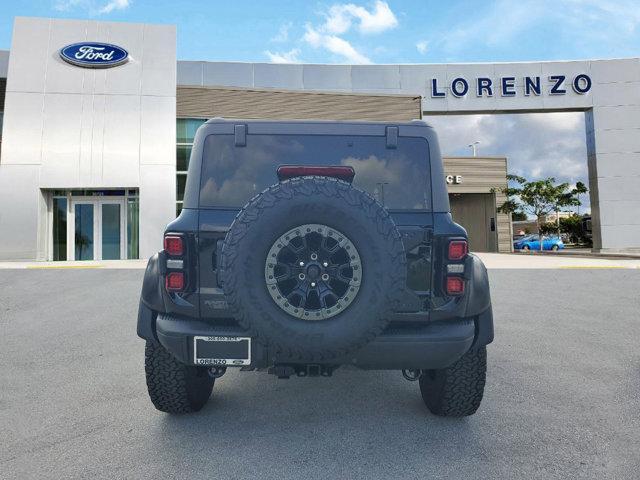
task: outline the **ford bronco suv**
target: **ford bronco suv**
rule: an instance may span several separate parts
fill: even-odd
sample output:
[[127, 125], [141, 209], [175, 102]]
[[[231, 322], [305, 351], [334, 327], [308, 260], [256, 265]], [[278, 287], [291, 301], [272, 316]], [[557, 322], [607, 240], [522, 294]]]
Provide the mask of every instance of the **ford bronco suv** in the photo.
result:
[[437, 137], [432, 128], [422, 121], [402, 123], [252, 121], [213, 119], [198, 128], [190, 158], [183, 207], [179, 217], [165, 228], [164, 249], [150, 259], [144, 277], [136, 333], [146, 341], [145, 366], [149, 397], [157, 409], [173, 414], [200, 410], [209, 399], [215, 381], [229, 368], [264, 371], [281, 378], [330, 375], [340, 366], [401, 371], [408, 380], [418, 380], [424, 402], [432, 413], [444, 416], [472, 415], [481, 403], [486, 375], [486, 347], [493, 339], [493, 321], [487, 272], [479, 258], [468, 252], [466, 231], [452, 220]]

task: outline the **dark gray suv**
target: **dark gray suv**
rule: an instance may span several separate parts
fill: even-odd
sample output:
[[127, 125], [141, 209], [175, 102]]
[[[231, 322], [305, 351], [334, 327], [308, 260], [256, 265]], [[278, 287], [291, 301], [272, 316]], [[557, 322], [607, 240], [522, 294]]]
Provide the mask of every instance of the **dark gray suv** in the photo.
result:
[[482, 399], [486, 374], [486, 347], [493, 339], [493, 321], [487, 271], [479, 259], [468, 252], [466, 230], [452, 221], [436, 133], [422, 120], [402, 124], [349, 122], [280, 122], [212, 119], [198, 129], [191, 154], [182, 213], [165, 230], [164, 249], [149, 260], [142, 289], [137, 332], [146, 341], [145, 366], [149, 396], [157, 409], [173, 414], [200, 410], [210, 397], [215, 380], [233, 367], [246, 371], [263, 370], [282, 378], [294, 376], [329, 376], [340, 366], [401, 371], [408, 380], [418, 380], [425, 405], [436, 415], [459, 416], [474, 414]]

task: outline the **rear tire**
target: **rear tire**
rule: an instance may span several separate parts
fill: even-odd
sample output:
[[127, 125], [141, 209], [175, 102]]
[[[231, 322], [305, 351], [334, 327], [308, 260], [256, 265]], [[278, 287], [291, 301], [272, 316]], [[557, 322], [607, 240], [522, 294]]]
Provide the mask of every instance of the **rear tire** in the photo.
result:
[[450, 417], [461, 417], [471, 415], [476, 412], [482, 400], [486, 377], [486, 346], [474, 350], [470, 350], [452, 365], [444, 369], [425, 371], [419, 381], [423, 401], [431, 412], [436, 415]]
[[523, 245], [522, 250], [527, 251], [531, 250], [529, 249], [531, 248], [527, 245]]
[[553, 245], [551, 249], [553, 251], [557, 251], [559, 250], [559, 246], [557, 245]]
[[215, 379], [210, 377], [206, 368], [186, 365], [179, 362], [166, 350], [161, 346], [147, 342], [145, 349], [145, 366], [146, 380], [149, 396], [155, 407], [160, 411], [172, 414], [190, 413], [200, 410], [207, 402], [211, 394]]

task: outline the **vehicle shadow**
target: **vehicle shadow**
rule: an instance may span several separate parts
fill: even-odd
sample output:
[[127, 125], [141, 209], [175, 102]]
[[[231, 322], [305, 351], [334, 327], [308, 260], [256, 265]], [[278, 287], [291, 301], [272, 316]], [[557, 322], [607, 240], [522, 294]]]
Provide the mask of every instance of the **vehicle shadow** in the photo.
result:
[[211, 400], [202, 411], [192, 415], [163, 417], [156, 425], [153, 445], [177, 463], [187, 457], [206, 468], [219, 466], [221, 462], [241, 477], [251, 474], [253, 464], [274, 473], [296, 472], [301, 476], [311, 474], [345, 478], [358, 471], [395, 478], [401, 472], [424, 472], [427, 451], [429, 469], [436, 465], [449, 468], [460, 459], [481, 455], [487, 426], [481, 412], [475, 417], [459, 419], [440, 418], [429, 413], [421, 399], [418, 384], [406, 382], [398, 372], [364, 372], [344, 369], [337, 371], [332, 378], [295, 378], [281, 381], [263, 373], [229, 373], [217, 383]]

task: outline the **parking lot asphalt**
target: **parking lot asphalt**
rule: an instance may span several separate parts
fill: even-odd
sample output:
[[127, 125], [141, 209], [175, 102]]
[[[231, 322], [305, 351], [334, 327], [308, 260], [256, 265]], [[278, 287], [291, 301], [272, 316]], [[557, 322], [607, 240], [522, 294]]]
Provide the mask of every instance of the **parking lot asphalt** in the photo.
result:
[[476, 415], [463, 419], [443, 419], [429, 414], [422, 402], [417, 384], [405, 381], [399, 372], [337, 371], [332, 378], [295, 378], [283, 381], [259, 372], [230, 372], [217, 382], [210, 403], [198, 414], [173, 417], [156, 411], [147, 399], [143, 368], [143, 341], [134, 335], [137, 304], [143, 270], [0, 270], [0, 478], [179, 478], [260, 479], [505, 478], [637, 478], [640, 471], [640, 317], [640, 269], [522, 270], [490, 270], [497, 340], [489, 347], [489, 369], [485, 399]]

